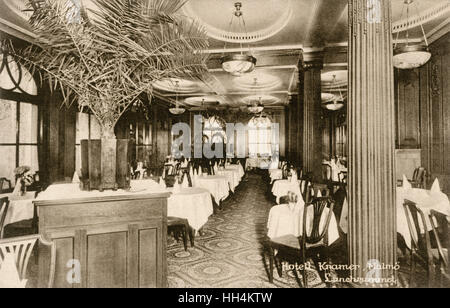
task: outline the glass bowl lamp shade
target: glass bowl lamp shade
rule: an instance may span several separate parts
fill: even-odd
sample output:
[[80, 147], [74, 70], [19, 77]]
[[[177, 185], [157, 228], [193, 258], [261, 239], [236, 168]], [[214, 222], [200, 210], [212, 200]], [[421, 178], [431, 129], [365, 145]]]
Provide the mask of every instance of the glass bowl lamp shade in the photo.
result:
[[249, 55], [237, 54], [233, 54], [222, 57], [221, 61], [223, 70], [235, 76], [240, 76], [243, 74], [251, 72], [254, 70], [257, 61], [255, 57]]
[[264, 110], [264, 106], [260, 104], [259, 105], [253, 106], [248, 106], [248, 111], [255, 114], [260, 113]]
[[176, 106], [178, 107], [172, 108], [170, 108], [169, 111], [171, 114], [177, 115], [180, 115], [184, 113], [185, 112], [185, 108], [183, 108]]
[[343, 100], [332, 100], [334, 101], [330, 101], [323, 103], [323, 107], [327, 109], [332, 111], [336, 111], [342, 109], [344, 106], [345, 105]]
[[395, 48], [394, 53], [393, 61], [394, 67], [401, 69], [412, 69], [420, 67], [427, 63], [431, 59], [431, 54], [427, 46], [419, 44], [420, 45], [407, 45]]

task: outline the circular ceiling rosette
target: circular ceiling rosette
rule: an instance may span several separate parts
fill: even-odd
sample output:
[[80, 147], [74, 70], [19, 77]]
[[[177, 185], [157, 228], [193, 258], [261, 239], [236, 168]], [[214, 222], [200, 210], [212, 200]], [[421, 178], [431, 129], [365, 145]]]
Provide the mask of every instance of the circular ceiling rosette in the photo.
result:
[[247, 105], [253, 105], [261, 103], [261, 104], [265, 106], [274, 105], [280, 102], [280, 99], [274, 96], [268, 95], [249, 95], [251, 96], [244, 97], [241, 101]]
[[213, 107], [217, 106], [221, 104], [222, 100], [220, 97], [214, 96], [205, 96], [201, 97], [194, 97], [186, 98], [185, 100], [185, 104], [191, 107]]
[[274, 89], [282, 85], [282, 80], [278, 77], [273, 75], [257, 72], [238, 77], [233, 79], [233, 83], [235, 87], [242, 90], [253, 91], [266, 91]]
[[232, 43], [252, 43], [264, 40], [274, 36], [286, 27], [291, 20], [293, 15], [293, 11], [292, 0], [250, 0], [242, 1], [242, 11], [246, 26], [246, 32], [242, 27], [238, 25], [238, 19], [234, 17], [231, 29], [230, 22], [235, 9], [232, 1], [214, 1], [213, 5], [211, 0], [190, 0], [183, 8], [184, 13], [188, 16], [200, 22], [204, 26], [208, 36], [220, 41]]
[[158, 90], [160, 90], [168, 92], [187, 93], [193, 93], [199, 90], [199, 86], [197, 82], [192, 81], [184, 79], [172, 78], [168, 78], [170, 79], [165, 79], [157, 81], [152, 85]]

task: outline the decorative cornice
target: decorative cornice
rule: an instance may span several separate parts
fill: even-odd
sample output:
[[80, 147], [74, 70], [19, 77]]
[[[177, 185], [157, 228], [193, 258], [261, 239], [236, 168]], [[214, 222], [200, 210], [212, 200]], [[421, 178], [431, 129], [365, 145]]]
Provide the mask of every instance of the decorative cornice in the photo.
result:
[[417, 27], [433, 20], [440, 17], [450, 13], [450, 1], [439, 4], [421, 13], [421, 14], [413, 16], [408, 19], [401, 20], [396, 22], [392, 24], [393, 33], [396, 33]]
[[[202, 23], [209, 37], [213, 38], [220, 41], [231, 43], [253, 43], [265, 40], [277, 34], [286, 27], [292, 18], [294, 12], [293, 12], [291, 0], [288, 0], [286, 4], [286, 8], [283, 14], [279, 16], [275, 23], [266, 28], [248, 33], [241, 33], [226, 31], [222, 30], [204, 22]], [[197, 19], [201, 19], [194, 11], [188, 2], [183, 9], [186, 14]]]

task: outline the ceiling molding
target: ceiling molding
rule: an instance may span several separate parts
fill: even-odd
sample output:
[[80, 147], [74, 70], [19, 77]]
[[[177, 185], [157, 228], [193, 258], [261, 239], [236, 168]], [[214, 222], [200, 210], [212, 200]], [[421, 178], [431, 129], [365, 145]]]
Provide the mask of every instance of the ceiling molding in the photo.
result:
[[[201, 19], [203, 18], [197, 14], [192, 7], [192, 2], [188, 2], [183, 8], [183, 10], [187, 16], [193, 17], [194, 19], [201, 20], [202, 24], [203, 24], [208, 36], [219, 41], [230, 43], [254, 43], [268, 39], [276, 35], [288, 25], [294, 13], [292, 6], [292, 0], [285, 0], [289, 3], [283, 6], [284, 12], [277, 17], [276, 21], [263, 29], [246, 33], [227, 31], [216, 27]], [[234, 16], [234, 10], [231, 16], [233, 17], [232, 21], [239, 19]], [[246, 8], [242, 8], [242, 12], [246, 14]]]
[[443, 22], [439, 25], [430, 31], [426, 34], [428, 41], [429, 44], [431, 44], [450, 32], [450, 17]]
[[436, 6], [424, 11], [421, 13], [411, 17], [408, 19], [404, 19], [393, 23], [392, 28], [393, 33], [396, 33], [408, 30], [419, 26], [427, 23], [433, 20], [441, 17], [446, 14], [450, 14], [450, 1], [449, 1], [436, 5]]

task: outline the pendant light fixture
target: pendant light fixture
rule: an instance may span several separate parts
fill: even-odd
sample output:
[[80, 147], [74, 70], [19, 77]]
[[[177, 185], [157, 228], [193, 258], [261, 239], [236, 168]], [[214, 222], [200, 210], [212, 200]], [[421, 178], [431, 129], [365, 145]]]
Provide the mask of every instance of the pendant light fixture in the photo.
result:
[[[339, 96], [334, 95], [334, 97], [330, 100], [326, 101], [323, 103], [323, 107], [327, 109], [332, 111], [336, 111], [342, 109], [344, 106], [344, 97], [340, 88], [339, 86], [338, 88], [339, 92]], [[336, 75], [333, 75], [333, 77], [332, 84], [336, 85]]]
[[[264, 111], [264, 106], [262, 102], [262, 98], [260, 95], [258, 101], [253, 104], [254, 105], [249, 105], [247, 108], [250, 113], [259, 114], [257, 113], [262, 113], [263, 109]], [[255, 76], [254, 81], [254, 86], [256, 92], [258, 88], [258, 80]]]
[[179, 82], [177, 79], [175, 82], [176, 97], [175, 108], [171, 108], [169, 109], [170, 113], [171, 113], [175, 115], [180, 115], [184, 113], [185, 112], [185, 108], [179, 107], [179, 98], [178, 96]]
[[[252, 55], [244, 54], [243, 50], [242, 41], [240, 44], [241, 53], [239, 54], [224, 55], [221, 60], [223, 70], [235, 76], [240, 76], [246, 73], [252, 72], [254, 70], [257, 60]], [[239, 28], [243, 29], [247, 37], [247, 32], [246, 25], [243, 14], [242, 9], [242, 2], [236, 2], [234, 6], [235, 6], [235, 11], [233, 14], [230, 24], [230, 33], [232, 28], [233, 22], [236, 17], [237, 23]], [[225, 42], [224, 51], [226, 50], [226, 44]]]
[[[406, 25], [407, 23], [406, 36], [406, 42], [403, 46], [398, 46], [398, 41], [400, 30], [397, 34], [397, 41], [394, 47], [394, 58], [393, 56], [394, 67], [401, 69], [411, 69], [420, 67], [427, 63], [431, 59], [431, 54], [428, 47], [428, 43], [424, 29], [421, 22], [420, 25], [422, 32], [424, 40], [424, 44], [420, 43], [411, 44], [409, 37], [409, 31], [408, 27], [410, 23], [410, 7], [414, 0], [404, 0], [404, 6], [406, 6], [407, 18]], [[416, 4], [417, 15], [419, 15], [419, 11]], [[403, 8], [401, 19], [403, 18]]]

